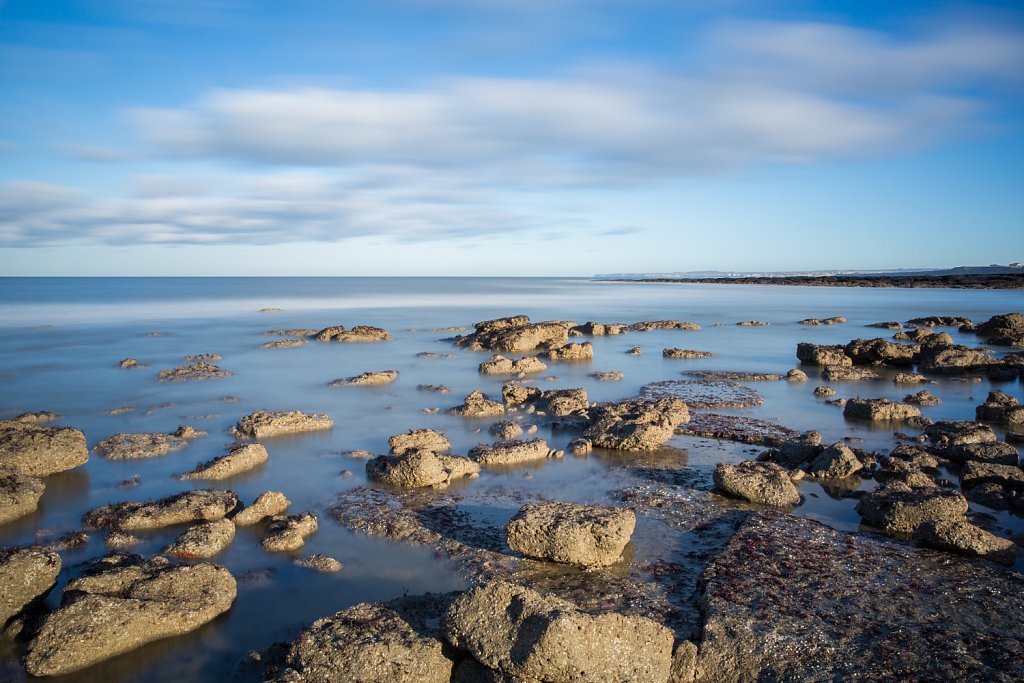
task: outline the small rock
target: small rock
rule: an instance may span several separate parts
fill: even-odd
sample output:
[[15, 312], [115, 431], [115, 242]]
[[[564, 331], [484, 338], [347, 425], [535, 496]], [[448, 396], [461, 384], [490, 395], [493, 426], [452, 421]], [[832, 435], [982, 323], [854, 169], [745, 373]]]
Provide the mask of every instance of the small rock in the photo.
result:
[[923, 375], [906, 372], [899, 372], [894, 375], [894, 384], [912, 384], [929, 383], [930, 381]]
[[405, 450], [401, 455], [382, 455], [369, 461], [366, 465], [367, 476], [389, 485], [403, 488], [440, 487], [447, 486], [453, 480], [478, 475], [480, 467], [477, 463], [465, 458], [434, 453], [428, 449]]
[[852, 360], [845, 353], [844, 346], [825, 346], [802, 342], [797, 345], [796, 357], [802, 362], [808, 364], [826, 366], [838, 365], [839, 366], [848, 366], [852, 365]]
[[797, 368], [788, 370], [784, 378], [787, 382], [800, 382], [809, 381], [808, 375], [803, 371]]
[[343, 567], [342, 563], [331, 557], [323, 554], [315, 554], [307, 557], [297, 558], [292, 562], [298, 566], [314, 570], [325, 573], [335, 573], [341, 571]]
[[224, 370], [218, 366], [205, 361], [200, 361], [189, 365], [171, 369], [166, 369], [159, 372], [157, 376], [158, 381], [164, 382], [171, 381], [197, 381], [228, 377], [233, 376], [231, 372]]
[[288, 509], [290, 502], [283, 493], [275, 491], [267, 491], [260, 494], [251, 505], [245, 508], [233, 517], [233, 521], [236, 525], [243, 526], [255, 524], [267, 518], [283, 515]]
[[122, 460], [160, 457], [180, 450], [187, 445], [187, 441], [174, 435], [159, 433], [139, 433], [135, 434], [121, 433], [112, 436], [97, 443], [94, 449], [110, 460]]
[[251, 470], [267, 461], [269, 456], [265, 447], [261, 444], [253, 443], [235, 447], [227, 454], [198, 465], [193, 471], [181, 475], [180, 478], [184, 480], [203, 480], [220, 481]]
[[170, 545], [164, 549], [164, 553], [183, 559], [203, 559], [211, 557], [221, 552], [229, 546], [235, 537], [235, 525], [231, 520], [221, 519], [216, 521], [199, 524], [191, 527], [183, 533]]
[[417, 385], [417, 390], [420, 391], [434, 393], [448, 393], [451, 391], [447, 386], [441, 385], [419, 384], [421, 385]]
[[758, 504], [780, 507], [794, 507], [800, 503], [800, 495], [785, 469], [774, 463], [750, 461], [745, 461], [737, 465], [719, 463], [713, 473], [714, 489], [722, 493]]
[[478, 445], [469, 451], [468, 457], [481, 465], [512, 465], [546, 459], [555, 455], [555, 451], [551, 450], [543, 439], [536, 439], [528, 441], [516, 440], [498, 443], [493, 445]]
[[855, 367], [839, 365], [826, 365], [821, 376], [824, 381], [858, 381], [878, 378], [878, 374], [872, 370], [862, 367]]
[[920, 410], [914, 406], [901, 403], [896, 403], [883, 398], [871, 399], [852, 398], [848, 400], [844, 410], [844, 416], [848, 418], [876, 421], [902, 421], [912, 417], [917, 417], [921, 415]]
[[234, 431], [239, 435], [253, 437], [258, 439], [286, 434], [331, 429], [334, 422], [324, 414], [309, 414], [298, 411], [284, 412], [255, 411], [249, 415], [239, 418]]
[[642, 350], [640, 346], [634, 346], [627, 350], [625, 353], [629, 355], [642, 355]]
[[378, 327], [358, 325], [350, 329], [340, 325], [325, 328], [310, 336], [320, 341], [351, 342], [375, 342], [392, 340], [392, 336], [387, 330]]
[[450, 414], [473, 418], [480, 417], [490, 417], [503, 415], [505, 411], [504, 405], [495, 401], [490, 401], [480, 390], [475, 390], [466, 397], [462, 405], [448, 410]]
[[576, 505], [556, 502], [524, 505], [507, 525], [507, 543], [512, 550], [530, 557], [586, 567], [604, 567], [619, 561], [635, 527], [635, 516], [632, 511], [609, 507]]
[[594, 372], [587, 375], [591, 378], [600, 381], [619, 381], [623, 379], [624, 375], [622, 371], [605, 371], [603, 372]]
[[663, 357], [667, 358], [682, 359], [697, 359], [710, 358], [714, 356], [714, 354], [710, 352], [677, 348], [665, 348], [663, 351]]
[[174, 437], [181, 439], [189, 440], [207, 436], [207, 432], [198, 430], [188, 425], [180, 425], [173, 434]]
[[571, 454], [575, 456], [585, 456], [592, 452], [593, 448], [592, 442], [589, 439], [578, 437], [569, 442], [568, 449]]
[[297, 515], [273, 518], [268, 528], [268, 532], [260, 544], [265, 550], [273, 552], [285, 552], [297, 550], [304, 545], [306, 538], [316, 532], [318, 525], [317, 516], [310, 511]]
[[767, 326], [771, 323], [765, 321], [755, 320], [750, 320], [746, 321], [741, 321], [736, 323], [737, 326]]
[[356, 376], [331, 381], [328, 386], [376, 386], [390, 383], [396, 380], [399, 373], [395, 370], [384, 370], [382, 371], [371, 371], [362, 373]]
[[976, 419], [1001, 424], [1017, 425], [1024, 424], [1024, 409], [1019, 400], [998, 390], [989, 393], [985, 403], [976, 407]]
[[982, 483], [996, 483], [1004, 487], [1019, 491], [1024, 491], [1024, 470], [1015, 464], [1009, 465], [982, 462], [968, 461], [964, 467], [960, 477], [962, 486], [967, 489]]
[[798, 324], [805, 325], [826, 325], [845, 324], [848, 320], [842, 316], [835, 316], [824, 319], [819, 319], [811, 318], [798, 321]]
[[306, 339], [284, 339], [282, 340], [276, 340], [263, 343], [257, 348], [266, 349], [293, 348], [300, 347], [308, 343]]
[[582, 343], [569, 343], [549, 349], [540, 355], [551, 361], [580, 361], [593, 359], [593, 347], [591, 342], [584, 342]]
[[826, 386], [820, 386], [815, 388], [814, 392], [813, 392], [816, 397], [826, 397], [833, 396], [837, 394], [836, 390], [830, 387]]
[[104, 543], [107, 548], [113, 550], [120, 550], [140, 543], [143, 540], [134, 535], [116, 530], [112, 530], [105, 536]]
[[496, 353], [490, 360], [480, 364], [478, 370], [482, 374], [530, 374], [546, 371], [547, 365], [534, 356], [526, 356], [516, 360], [510, 359]]
[[500, 441], [510, 441], [518, 438], [523, 434], [523, 430], [520, 424], [516, 422], [506, 420], [495, 423], [489, 429], [489, 433], [496, 439]]
[[136, 358], [131, 357], [127, 357], [118, 362], [118, 367], [124, 369], [131, 369], [145, 367], [145, 366], [139, 364]]
[[922, 406], [933, 406], [941, 404], [941, 400], [933, 394], [927, 390], [922, 390], [913, 394], [906, 395], [904, 398], [904, 403], [914, 404]]
[[831, 479], [848, 477], [861, 470], [862, 464], [850, 448], [841, 442], [836, 442], [820, 453], [810, 465], [807, 470], [809, 475], [816, 478]]

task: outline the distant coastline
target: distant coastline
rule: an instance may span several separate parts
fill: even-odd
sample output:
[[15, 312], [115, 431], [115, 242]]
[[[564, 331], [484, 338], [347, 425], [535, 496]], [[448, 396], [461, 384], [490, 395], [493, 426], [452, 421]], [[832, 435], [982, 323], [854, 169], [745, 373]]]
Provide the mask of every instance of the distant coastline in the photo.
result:
[[684, 284], [721, 284], [776, 285], [834, 287], [909, 288], [997, 289], [1013, 290], [1024, 289], [1024, 273], [1008, 274], [912, 275], [841, 275], [819, 276], [778, 276], [695, 278], [595, 278], [595, 281], [606, 282], [659, 283]]

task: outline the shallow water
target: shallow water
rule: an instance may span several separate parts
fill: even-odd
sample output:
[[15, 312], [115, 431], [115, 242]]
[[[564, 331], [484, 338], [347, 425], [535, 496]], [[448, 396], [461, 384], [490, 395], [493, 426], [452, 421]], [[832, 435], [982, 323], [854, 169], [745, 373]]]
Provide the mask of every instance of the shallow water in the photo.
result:
[[[230, 428], [240, 416], [258, 409], [325, 412], [336, 421], [332, 431], [264, 440], [271, 459], [258, 470], [223, 483], [247, 502], [266, 489], [285, 491], [295, 512], [310, 508], [320, 514], [320, 527], [299, 554], [328, 553], [346, 566], [338, 575], [324, 575], [292, 565], [291, 555], [262, 552], [257, 529], [241, 529], [232, 546], [215, 559], [239, 578], [239, 597], [231, 611], [191, 635], [162, 641], [75, 675], [77, 681], [224, 680], [248, 652], [295, 636], [304, 625], [355, 603], [464, 587], [467, 577], [428, 549], [373, 539], [344, 530], [325, 513], [340, 493], [366, 484], [364, 461], [341, 454], [355, 448], [385, 453], [387, 436], [425, 426], [446, 432], [457, 454], [488, 440], [489, 420], [469, 420], [444, 414], [475, 388], [497, 398], [507, 377], [479, 375], [476, 366], [491, 355], [454, 349], [440, 329], [523, 312], [532, 318], [608, 322], [678, 319], [699, 323], [701, 331], [659, 331], [593, 338], [595, 360], [582, 363], [554, 363], [531, 382], [544, 388], [586, 387], [592, 402], [635, 396], [645, 383], [682, 377], [683, 370], [785, 371], [796, 366], [796, 342], [843, 343], [858, 337], [891, 337], [891, 331], [863, 327], [868, 323], [930, 315], [964, 315], [977, 321], [1024, 308], [1020, 291], [874, 289], [605, 283], [569, 279], [349, 278], [21, 279], [0, 279], [0, 418], [42, 409], [62, 414], [58, 423], [83, 429], [91, 446], [118, 432], [170, 432], [183, 423], [210, 433], [178, 452], [151, 460], [112, 462], [95, 453], [83, 468], [50, 477], [38, 513], [0, 527], [0, 546], [29, 543], [41, 535], [78, 530], [82, 513], [103, 503], [156, 498], [191, 487], [174, 476], [226, 451]], [[608, 491], [637, 483], [643, 474], [620, 466], [632, 456], [599, 452], [588, 458], [563, 458], [509, 471], [489, 471], [458, 489], [470, 517], [482, 525], [499, 526], [518, 509], [511, 504], [471, 503], [475, 493], [499, 489], [570, 501], [609, 502]], [[813, 397], [812, 389], [822, 383], [810, 369], [810, 383], [748, 382], [765, 400], [757, 407], [716, 411], [773, 420], [797, 430], [817, 429], [827, 442], [856, 436], [864, 449], [887, 451], [893, 446], [892, 428], [845, 421], [841, 410]], [[708, 488], [715, 462], [747, 459], [762, 450], [756, 446], [679, 436], [668, 443], [658, 466], [685, 469], [698, 488]], [[311, 343], [296, 349], [259, 349], [271, 329], [320, 328], [335, 324], [380, 326], [392, 331], [394, 341], [368, 344]], [[942, 378], [929, 387], [944, 403], [922, 410], [931, 419], [969, 419], [992, 387], [1024, 399], [1020, 381], [976, 384]], [[860, 526], [853, 501], [807, 481], [800, 486], [806, 502], [795, 512], [850, 531]], [[217, 353], [233, 377], [203, 382], [158, 383], [157, 371], [184, 365], [183, 355]], [[886, 370], [878, 380], [832, 383], [842, 397], [886, 397], [896, 400], [918, 389], [895, 386]], [[386, 368], [400, 371], [396, 383], [378, 387], [328, 387], [333, 379]], [[61, 553], [65, 563], [58, 589], [83, 561], [104, 553], [101, 532], [85, 548]], [[633, 541], [634, 561], [659, 557], [659, 532], [644, 521]], [[135, 552], [155, 554], [182, 531], [174, 528], [149, 532]], [[711, 351], [714, 358], [695, 360], [663, 359], [665, 346]], [[0, 677], [20, 677], [16, 647], [6, 642]], [[797, 319], [846, 315], [845, 325], [802, 327]], [[542, 427], [537, 434], [562, 449], [574, 434]], [[1023, 529], [1020, 518], [1001, 512], [995, 522], [1015, 533]], [[622, 370], [622, 381], [597, 382], [589, 372]], [[131, 355], [148, 367], [123, 371], [116, 362]], [[445, 384], [448, 395], [416, 391], [419, 384]], [[947, 329], [960, 344], [977, 345], [977, 338]], [[735, 322], [754, 319], [771, 322], [767, 327], [739, 327]], [[455, 358], [416, 358], [419, 352], [451, 353]], [[119, 489], [118, 483], [139, 474], [139, 486]], [[639, 357], [624, 352], [638, 344], [644, 351]], [[133, 411], [108, 415], [121, 406]]]

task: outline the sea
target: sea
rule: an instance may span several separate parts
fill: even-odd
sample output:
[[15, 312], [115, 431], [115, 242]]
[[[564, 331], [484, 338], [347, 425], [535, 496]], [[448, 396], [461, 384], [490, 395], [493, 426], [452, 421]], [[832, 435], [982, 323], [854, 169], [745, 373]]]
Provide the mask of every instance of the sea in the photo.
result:
[[[492, 354], [454, 348], [450, 339], [480, 321], [523, 313], [532, 319], [612, 323], [675, 319], [700, 324], [700, 331], [662, 330], [570, 339], [594, 343], [593, 361], [555, 364], [524, 382], [546, 389], [583, 387], [592, 402], [631, 398], [650, 382], [685, 378], [683, 371], [710, 370], [783, 373], [797, 366], [796, 343], [843, 344], [857, 338], [891, 337], [894, 332], [866, 325], [933, 315], [965, 316], [979, 323], [994, 315], [1024, 310], [1024, 295], [1020, 291], [811, 287], [607, 282], [577, 278], [293, 278], [0, 278], [0, 419], [43, 409], [61, 415], [55, 423], [83, 429], [90, 447], [116, 433], [171, 432], [183, 424], [209, 433], [178, 452], [147, 460], [111, 461], [94, 452], [83, 467], [45, 478], [47, 487], [37, 512], [0, 527], [0, 546], [26, 544], [80, 529], [82, 513], [100, 505], [127, 500], [149, 500], [208, 484], [181, 481], [175, 476], [227, 451], [237, 419], [255, 410], [297, 410], [328, 414], [335, 422], [331, 430], [264, 440], [271, 458], [262, 468], [223, 482], [248, 503], [265, 490], [283, 491], [292, 502], [291, 511], [314, 510], [320, 527], [299, 553], [269, 554], [260, 548], [260, 527], [240, 528], [233, 544], [215, 559], [239, 579], [238, 597], [231, 611], [189, 635], [161, 640], [67, 678], [99, 681], [262, 680], [254, 668], [240, 664], [252, 652], [293, 638], [311, 622], [357, 603], [463, 589], [471, 579], [434, 550], [349, 532], [327, 513], [345, 491], [368, 485], [363, 460], [345, 454], [352, 450], [386, 453], [388, 436], [426, 427], [445, 432], [459, 455], [491, 439], [486, 429], [493, 420], [469, 420], [446, 413], [474, 389], [498, 400], [507, 377], [479, 374], [478, 365]], [[844, 419], [842, 410], [812, 395], [821, 382], [816, 368], [806, 368], [810, 382], [744, 382], [764, 399], [762, 405], [717, 411], [777, 422], [798, 431], [817, 430], [827, 444], [847, 437], [861, 448], [888, 453], [895, 443], [892, 429]], [[593, 453], [589, 458], [567, 456], [515, 471], [486, 471], [462, 488], [465, 495], [495, 487], [569, 501], [607, 503], [606, 474], [621, 465], [622, 454]], [[931, 419], [973, 419], [975, 407], [995, 388], [1024, 400], [1021, 380], [968, 382], [951, 376], [925, 386], [943, 402], [922, 412]], [[762, 447], [677, 435], [667, 444], [677, 467], [708, 487], [715, 463], [753, 458]], [[383, 326], [394, 338], [381, 343], [309, 343], [297, 348], [261, 349], [273, 330], [332, 326]], [[800, 487], [806, 502], [794, 511], [843, 530], [859, 530], [854, 498], [805, 480]], [[230, 377], [199, 382], [159, 382], [158, 371], [185, 365], [184, 356], [216, 353]], [[894, 385], [890, 368], [874, 380], [828, 383], [843, 397], [900, 399], [919, 388]], [[106, 553], [101, 532], [91, 532], [87, 544], [61, 553], [64, 568], [47, 604], [59, 606], [61, 589], [90, 560]], [[23, 680], [22, 645], [0, 639], [0, 680]], [[332, 380], [377, 370], [398, 370], [398, 380], [383, 386], [328, 386]], [[132, 552], [155, 556], [183, 530], [179, 527], [146, 532]], [[323, 574], [293, 564], [295, 555], [328, 554], [345, 565], [337, 574]], [[972, 506], [1008, 534], [1024, 530], [1021, 516]], [[554, 448], [564, 448], [573, 435], [538, 423], [538, 434]], [[712, 358], [685, 360], [662, 357], [668, 346], [710, 351]], [[656, 533], [634, 540], [637, 558], [658, 553]], [[480, 508], [481, 520], [500, 524], [517, 510]], [[845, 316], [846, 324], [805, 327], [799, 319]], [[961, 344], [977, 346], [977, 337], [944, 327]], [[621, 371], [621, 381], [602, 381], [590, 376], [597, 371]], [[446, 385], [450, 393], [423, 392], [418, 385]], [[145, 367], [121, 369], [117, 363], [130, 356]], [[858, 479], [853, 487], [868, 490], [875, 482]], [[736, 325], [751, 320], [767, 322], [761, 326]]]

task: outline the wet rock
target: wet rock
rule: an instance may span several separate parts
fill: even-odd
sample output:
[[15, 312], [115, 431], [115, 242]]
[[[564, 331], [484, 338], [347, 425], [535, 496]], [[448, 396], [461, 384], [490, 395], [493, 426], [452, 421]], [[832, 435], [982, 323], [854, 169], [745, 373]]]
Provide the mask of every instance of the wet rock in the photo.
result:
[[959, 463], [964, 463], [971, 461], [994, 464], [1011, 465], [1017, 465], [1019, 458], [1018, 450], [1010, 444], [1005, 442], [996, 441], [994, 442], [960, 444], [948, 447], [943, 452], [944, 457]]
[[905, 341], [921, 342], [931, 335], [935, 334], [934, 330], [926, 327], [921, 327], [906, 331], [897, 332], [892, 338], [896, 340]]
[[108, 533], [104, 539], [104, 544], [108, 549], [115, 550], [119, 550], [130, 547], [143, 541], [142, 539], [134, 535], [124, 532], [113, 530]]
[[98, 507], [86, 513], [82, 518], [84, 526], [95, 529], [104, 528], [132, 531], [158, 528], [183, 523], [218, 520], [228, 515], [239, 504], [235, 492], [222, 490], [192, 490], [153, 501], [139, 502], [125, 502]]
[[878, 537], [837, 531], [815, 521], [791, 515], [759, 513], [748, 518], [704, 573], [700, 600], [704, 618], [697, 677], [698, 681], [1009, 680], [1018, 678], [1024, 629], [1019, 618], [1020, 578], [995, 566], [945, 560], [941, 554]]
[[908, 366], [912, 364], [915, 356], [915, 347], [902, 345], [879, 338], [874, 339], [857, 339], [850, 342], [844, 347], [845, 354], [852, 359], [854, 364], [868, 364], [902, 366]]
[[127, 357], [118, 362], [118, 367], [122, 369], [133, 369], [137, 368], [146, 367], [144, 365], [140, 365], [136, 358], [132, 357]]
[[642, 348], [638, 346], [634, 346], [629, 349], [625, 352], [628, 355], [642, 355]]
[[1008, 465], [986, 462], [967, 461], [961, 473], [961, 484], [965, 490], [982, 483], [995, 483], [1007, 488], [1024, 492], [1024, 469], [1015, 464]]
[[324, 573], [337, 573], [343, 569], [343, 565], [337, 560], [329, 556], [322, 554], [315, 554], [307, 557], [297, 558], [293, 561], [295, 565]]
[[936, 483], [933, 477], [921, 470], [919, 466], [911, 462], [894, 457], [888, 457], [882, 460], [880, 467], [873, 472], [873, 478], [880, 483], [884, 484], [890, 482], [901, 482], [911, 487], [935, 488]]
[[789, 382], [800, 382], [809, 381], [808, 375], [803, 371], [797, 368], [793, 368], [786, 372], [784, 379]]
[[203, 559], [211, 557], [225, 550], [233, 541], [235, 534], [235, 525], [231, 520], [221, 519], [216, 521], [199, 524], [191, 527], [183, 533], [170, 545], [163, 550], [165, 554], [184, 559]]
[[930, 381], [923, 375], [907, 372], [897, 372], [894, 376], [893, 380], [895, 384], [912, 384], [929, 383]]
[[688, 376], [695, 377], [705, 380], [718, 381], [745, 382], [756, 381], [776, 381], [781, 380], [788, 376], [776, 373], [768, 373], [732, 371], [695, 370], [697, 371], [685, 371], [681, 374]]
[[823, 479], [835, 479], [849, 477], [861, 470], [863, 466], [852, 450], [842, 442], [836, 442], [820, 453], [811, 463], [807, 470], [808, 474], [813, 477]]
[[646, 332], [656, 330], [673, 330], [696, 331], [701, 329], [699, 325], [689, 322], [674, 320], [662, 320], [658, 321], [640, 321], [629, 325], [628, 329], [632, 331], [641, 332]]
[[929, 441], [939, 447], [947, 447], [965, 444], [996, 442], [997, 438], [991, 428], [978, 422], [962, 421], [938, 421], [925, 428], [924, 432]]
[[189, 425], [180, 425], [175, 431], [172, 436], [179, 439], [192, 440], [207, 436], [207, 432], [195, 429], [195, 428]]
[[355, 376], [331, 381], [328, 386], [373, 386], [387, 384], [396, 380], [398, 376], [398, 371], [392, 370], [384, 370], [382, 371], [368, 371]]
[[747, 321], [741, 321], [736, 323], [737, 326], [744, 326], [748, 327], [753, 326], [767, 326], [771, 324], [765, 321], [755, 320], [749, 320]]
[[281, 340], [277, 340], [266, 342], [260, 345], [258, 348], [265, 349], [295, 348], [305, 345], [308, 341], [305, 339], [285, 339]]
[[392, 336], [387, 330], [378, 327], [359, 325], [349, 329], [339, 325], [325, 328], [310, 336], [319, 341], [348, 342], [375, 342], [392, 340]]
[[996, 390], [988, 393], [985, 403], [976, 407], [976, 419], [1001, 424], [1008, 424], [1015, 425], [1024, 424], [1024, 407], [1018, 399], [1008, 395], [1001, 391]]
[[899, 322], [895, 321], [886, 321], [884, 322], [880, 322], [872, 323], [865, 326], [869, 327], [885, 329], [894, 330], [899, 330], [903, 328], [903, 324]]
[[523, 430], [519, 423], [510, 421], [500, 421], [490, 426], [489, 433], [499, 441], [508, 441], [516, 439], [523, 434]]
[[541, 372], [547, 370], [547, 365], [537, 358], [532, 356], [525, 356], [519, 359], [513, 360], [496, 353], [490, 360], [480, 364], [478, 370], [482, 374], [527, 374]]
[[844, 347], [840, 345], [828, 346], [802, 342], [797, 345], [796, 357], [803, 363], [815, 365], [834, 365], [847, 366], [852, 365], [852, 359], [846, 355]]
[[677, 359], [699, 359], [710, 358], [714, 356], [714, 353], [703, 351], [678, 348], [665, 348], [663, 351], [663, 357]]
[[1012, 566], [1019, 552], [1016, 545], [1012, 541], [998, 537], [969, 522], [965, 519], [959, 520], [933, 521], [923, 523], [914, 534], [914, 541], [921, 545], [939, 550], [956, 552], [971, 556], [980, 557], [1008, 566]]
[[455, 337], [454, 346], [475, 350], [485, 350], [511, 352], [521, 352], [530, 351], [540, 346], [552, 343], [557, 344], [566, 343], [568, 336], [568, 329], [563, 323], [555, 321], [530, 324], [528, 316], [521, 315], [475, 323], [475, 332], [468, 335]]
[[446, 453], [451, 450], [451, 443], [444, 434], [430, 429], [419, 429], [392, 436], [387, 441], [392, 454], [399, 455], [412, 450], [427, 450], [437, 453]]
[[592, 442], [589, 439], [578, 437], [571, 440], [567, 448], [570, 453], [575, 456], [585, 456], [592, 452], [593, 448]]
[[14, 420], [0, 420], [0, 468], [16, 471], [29, 476], [44, 476], [72, 469], [88, 461], [88, 452], [84, 434], [77, 429], [44, 427], [27, 422]]
[[416, 386], [418, 391], [433, 393], [449, 393], [450, 389], [444, 385], [439, 385], [421, 384]]
[[598, 447], [625, 450], [653, 450], [670, 439], [676, 427], [689, 421], [689, 414], [686, 403], [676, 398], [661, 398], [656, 400], [632, 399], [614, 403], [602, 403], [590, 410], [590, 424], [583, 435]]
[[619, 561], [635, 527], [635, 516], [633, 511], [611, 507], [591, 506], [555, 502], [524, 505], [507, 525], [507, 543], [512, 550], [529, 557], [585, 567], [604, 567]]
[[837, 393], [835, 389], [827, 386], [820, 386], [815, 388], [813, 394], [817, 397], [821, 398], [826, 397], [835, 396]]
[[545, 358], [551, 361], [576, 361], [589, 360], [593, 359], [593, 347], [590, 341], [581, 343], [569, 343], [559, 346], [551, 348], [541, 354]]
[[646, 618], [609, 613], [593, 615], [577, 610], [572, 603], [554, 598], [547, 598], [532, 590], [498, 580], [470, 589], [455, 601], [443, 620], [444, 637], [454, 646], [469, 653], [482, 664], [510, 675], [548, 681], [623, 681], [661, 683], [667, 680], [671, 666], [673, 637], [668, 629]]
[[283, 516], [291, 503], [283, 493], [275, 491], [265, 491], [256, 498], [253, 503], [234, 516], [233, 521], [236, 525], [243, 526], [255, 524], [269, 517]]
[[289, 645], [287, 663], [295, 677], [277, 679], [313, 683], [334, 683], [338, 681], [387, 681], [397, 683], [449, 683], [454, 663], [442, 653], [443, 643], [438, 639], [420, 634], [393, 609], [380, 605], [361, 603], [333, 615], [316, 621]]
[[45, 596], [54, 586], [61, 567], [61, 558], [56, 552], [40, 548], [24, 548], [0, 549], [0, 627], [31, 603]]
[[273, 412], [260, 410], [252, 413], [239, 419], [235, 428], [236, 433], [243, 436], [253, 437], [258, 439], [286, 434], [331, 429], [334, 423], [327, 415], [321, 414], [304, 413], [299, 411], [283, 412]]
[[434, 352], [420, 352], [415, 355], [416, 358], [427, 359], [452, 359], [456, 358], [455, 354], [450, 354], [448, 353], [442, 354]]
[[529, 402], [533, 402], [541, 396], [541, 390], [534, 387], [529, 387], [517, 381], [511, 381], [503, 385], [502, 392], [503, 401], [510, 406], [522, 405]]
[[893, 402], [883, 398], [871, 399], [852, 398], [848, 400], [844, 409], [844, 416], [848, 418], [876, 421], [902, 421], [911, 417], [920, 416], [920, 411], [917, 407], [901, 403]]
[[590, 405], [588, 395], [585, 389], [579, 388], [572, 389], [552, 390], [542, 392], [535, 404], [538, 410], [550, 417], [561, 417], [584, 414], [588, 411]]
[[34, 676], [51, 676], [71, 673], [160, 639], [190, 632], [228, 610], [236, 597], [236, 583], [231, 574], [222, 567], [209, 563], [174, 567], [158, 566], [136, 568], [128, 574], [129, 581], [121, 578], [128, 570], [118, 567], [109, 570], [109, 581], [102, 575], [74, 582], [65, 590], [63, 606], [47, 617], [38, 634], [30, 645], [25, 662], [28, 672]]
[[821, 376], [824, 381], [858, 381], [877, 378], [878, 374], [870, 369], [862, 367], [854, 367], [838, 365], [827, 365], [824, 369]]
[[809, 318], [798, 321], [798, 324], [803, 325], [828, 325], [845, 324], [848, 320], [842, 316], [835, 316], [823, 319]]
[[184, 480], [206, 480], [217, 481], [226, 479], [251, 470], [267, 462], [269, 457], [266, 449], [262, 444], [252, 443], [233, 448], [228, 454], [215, 458], [199, 465], [191, 472], [183, 474], [180, 478]]
[[473, 418], [484, 417], [490, 417], [503, 415], [505, 411], [504, 404], [490, 400], [479, 390], [475, 390], [464, 399], [463, 405], [453, 408], [448, 411], [450, 414]]
[[[23, 474], [15, 470], [7, 469], [0, 469], [0, 524], [4, 524], [34, 512], [45, 490], [45, 484], [41, 479]], [[0, 625], [4, 622], [0, 618]]]
[[624, 375], [622, 371], [605, 371], [603, 372], [597, 372], [589, 373], [587, 377], [600, 381], [619, 381], [623, 379]]
[[677, 644], [673, 654], [673, 658], [668, 683], [694, 683], [696, 675], [696, 671], [698, 655], [698, 648], [693, 642], [686, 640], [682, 640]]
[[469, 451], [468, 456], [471, 460], [484, 466], [501, 465], [513, 465], [545, 459], [556, 456], [557, 452], [550, 449], [544, 439], [534, 439], [529, 441], [516, 440], [498, 443], [492, 445], [480, 444]]
[[650, 399], [676, 398], [683, 401], [689, 406], [695, 408], [724, 408], [747, 407], [763, 404], [763, 400], [756, 390], [736, 382], [715, 380], [666, 380], [645, 385], [641, 389], [641, 396]]
[[119, 433], [99, 442], [94, 448], [110, 460], [122, 460], [160, 457], [182, 449], [187, 445], [187, 440], [172, 435], [160, 433]]
[[824, 450], [820, 433], [813, 431], [809, 431], [792, 438], [790, 438], [779, 444], [777, 450], [770, 453], [771, 461], [776, 463], [787, 469], [794, 469], [809, 463], [817, 458]]
[[993, 344], [1019, 347], [1024, 345], [1024, 315], [1017, 313], [1006, 314], [994, 316], [987, 321], [976, 326], [974, 330], [980, 337]]
[[404, 451], [402, 455], [383, 455], [369, 461], [366, 465], [367, 476], [388, 485], [403, 488], [440, 487], [447, 486], [452, 480], [475, 476], [479, 473], [479, 465], [471, 460], [461, 457], [437, 454], [429, 450], [416, 449]]
[[197, 381], [228, 377], [233, 376], [231, 372], [224, 370], [218, 366], [205, 361], [200, 361], [189, 365], [171, 369], [161, 370], [157, 376], [158, 381], [166, 382], [169, 381]]
[[767, 462], [745, 461], [737, 465], [719, 462], [713, 474], [714, 489], [729, 496], [759, 504], [780, 507], [794, 507], [800, 503], [800, 495], [786, 470], [776, 464]]
[[318, 520], [316, 515], [311, 512], [306, 512], [301, 514], [274, 518], [268, 526], [267, 534], [260, 543], [266, 551], [277, 552], [285, 552], [297, 550], [303, 546], [306, 538], [316, 532], [318, 528]]
[[922, 390], [913, 394], [909, 394], [904, 397], [904, 403], [913, 404], [921, 406], [933, 406], [941, 404], [941, 400], [933, 394], [927, 390]]
[[890, 483], [860, 498], [856, 508], [867, 523], [876, 528], [894, 535], [906, 537], [914, 533], [921, 524], [928, 521], [959, 520], [963, 518], [968, 509], [968, 503], [960, 493], [939, 489], [915, 488], [899, 483]]

